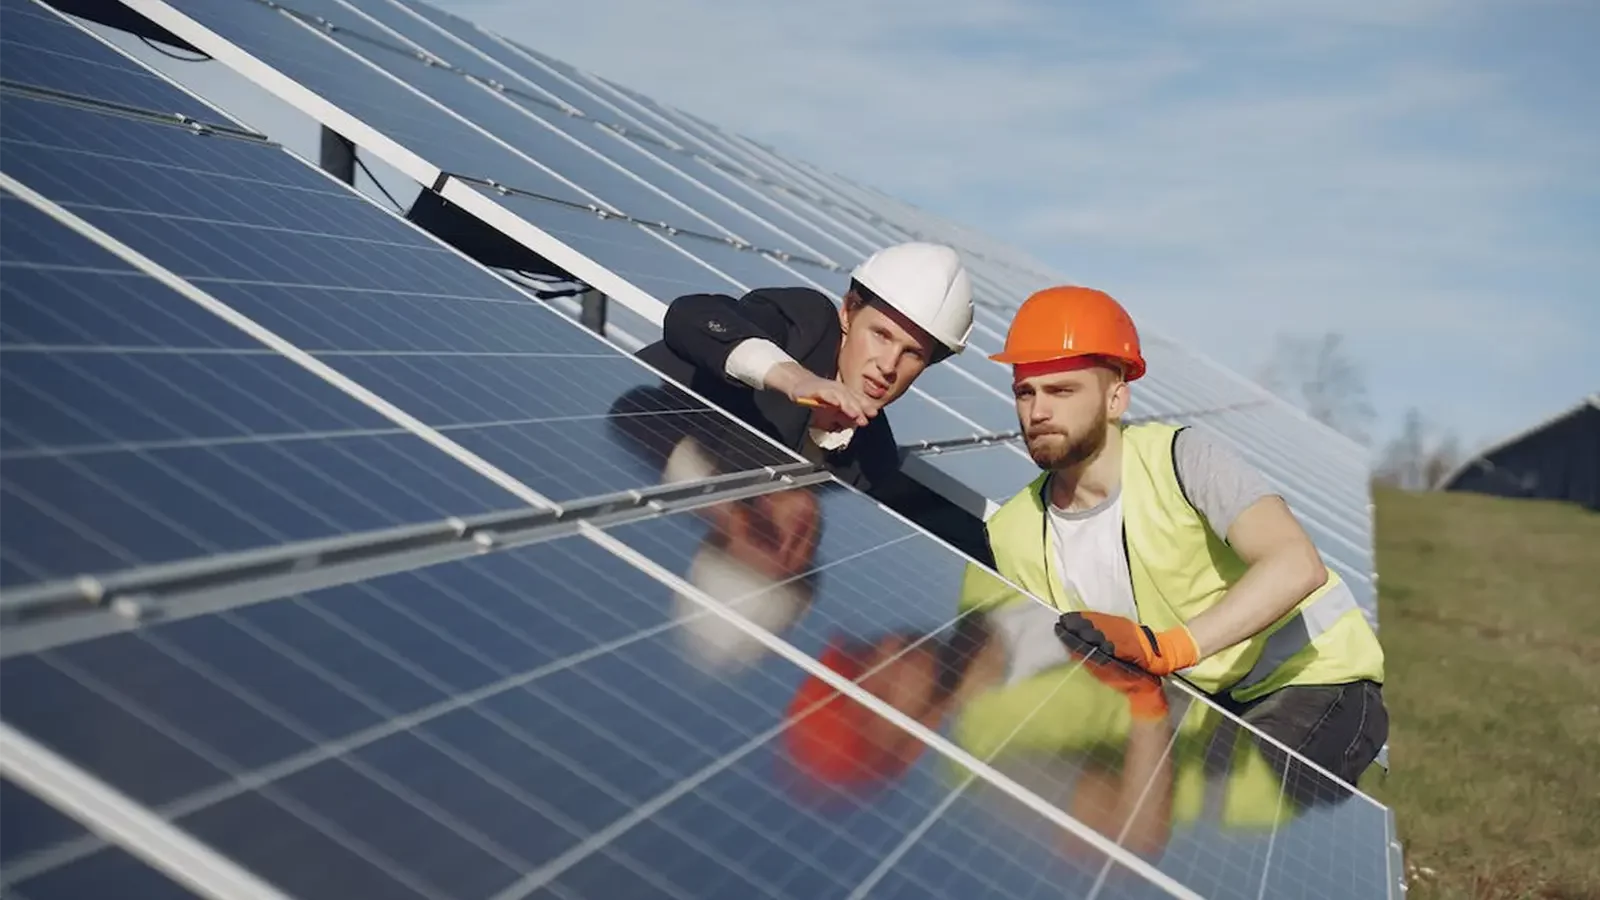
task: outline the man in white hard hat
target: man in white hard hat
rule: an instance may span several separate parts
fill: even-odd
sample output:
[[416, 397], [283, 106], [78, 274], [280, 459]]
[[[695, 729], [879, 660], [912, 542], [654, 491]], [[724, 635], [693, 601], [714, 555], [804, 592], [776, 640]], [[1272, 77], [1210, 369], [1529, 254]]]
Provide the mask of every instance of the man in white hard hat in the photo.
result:
[[637, 351], [640, 359], [803, 456], [827, 467], [836, 477], [899, 510], [963, 550], [984, 559], [990, 554], [978, 520], [957, 512], [930, 491], [901, 474], [899, 447], [884, 412], [927, 367], [964, 350], [974, 321], [970, 279], [955, 249], [926, 242], [908, 242], [878, 250], [854, 269], [841, 305], [820, 291], [801, 287], [759, 288], [738, 299], [723, 294], [699, 293], [677, 297], [665, 313], [662, 340]]

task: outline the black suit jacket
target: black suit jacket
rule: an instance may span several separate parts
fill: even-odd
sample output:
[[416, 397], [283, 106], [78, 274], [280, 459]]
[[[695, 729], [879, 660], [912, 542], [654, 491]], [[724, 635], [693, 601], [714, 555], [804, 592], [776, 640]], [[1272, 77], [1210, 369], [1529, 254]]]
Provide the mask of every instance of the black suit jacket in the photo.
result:
[[[824, 294], [807, 288], [771, 288], [754, 290], [739, 300], [719, 294], [691, 294], [679, 298], [670, 305], [663, 324], [663, 340], [639, 350], [636, 356], [793, 450], [801, 451], [809, 425], [810, 411], [775, 391], [757, 391], [725, 374], [726, 359], [739, 342], [756, 337], [770, 340], [812, 373], [825, 378], [836, 377], [841, 336], [837, 306]], [[885, 410], [856, 432], [847, 447], [826, 454], [825, 465], [840, 480], [869, 493], [879, 484], [894, 477], [899, 467], [898, 446]]]
[[[792, 450], [801, 451], [809, 425], [810, 411], [776, 391], [756, 390], [726, 375], [726, 358], [741, 341], [754, 338], [769, 339], [812, 373], [825, 378], [836, 377], [841, 337], [838, 306], [828, 296], [809, 288], [762, 288], [737, 299], [721, 294], [690, 294], [675, 299], [664, 316], [662, 340], [640, 349], [635, 356]], [[899, 448], [885, 409], [855, 433], [847, 447], [825, 454], [824, 464], [834, 476], [889, 506], [991, 567], [992, 558], [982, 521], [901, 472]]]

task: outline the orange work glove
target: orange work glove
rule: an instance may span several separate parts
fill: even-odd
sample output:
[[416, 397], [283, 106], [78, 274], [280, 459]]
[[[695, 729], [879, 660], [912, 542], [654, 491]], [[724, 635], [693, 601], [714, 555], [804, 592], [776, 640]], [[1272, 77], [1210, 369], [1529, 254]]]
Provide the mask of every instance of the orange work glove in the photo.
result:
[[1074, 659], [1082, 661], [1084, 668], [1101, 683], [1123, 694], [1127, 698], [1133, 719], [1147, 721], [1167, 719], [1169, 709], [1161, 679], [1129, 663], [1109, 655], [1096, 646], [1082, 641], [1073, 633], [1062, 628], [1058, 625], [1056, 629], [1058, 637]]
[[1198, 660], [1198, 648], [1185, 626], [1178, 626], [1158, 633], [1135, 621], [1124, 617], [1098, 612], [1070, 612], [1061, 616], [1055, 627], [1059, 636], [1065, 633], [1112, 656], [1137, 666], [1153, 675], [1167, 675], [1195, 664]]

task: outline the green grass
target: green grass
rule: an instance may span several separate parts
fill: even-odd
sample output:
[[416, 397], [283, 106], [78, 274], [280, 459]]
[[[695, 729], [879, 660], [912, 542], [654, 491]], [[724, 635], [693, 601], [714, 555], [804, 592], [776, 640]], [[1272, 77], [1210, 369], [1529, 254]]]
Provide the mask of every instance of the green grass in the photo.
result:
[[1386, 698], [1391, 711], [1391, 774], [1369, 773], [1362, 785], [1394, 809], [1409, 865], [1412, 898], [1600, 898], [1600, 516], [1571, 505], [1451, 494], [1413, 494], [1379, 488], [1375, 495], [1380, 634], [1387, 656]]

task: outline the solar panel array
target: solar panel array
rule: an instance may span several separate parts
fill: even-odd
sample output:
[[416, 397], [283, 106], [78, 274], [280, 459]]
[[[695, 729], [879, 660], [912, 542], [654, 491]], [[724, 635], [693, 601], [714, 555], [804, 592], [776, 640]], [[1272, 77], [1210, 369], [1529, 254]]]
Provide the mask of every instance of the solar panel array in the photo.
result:
[[[997, 681], [993, 662], [1026, 650], [957, 605], [964, 577], [993, 581], [943, 544], [657, 375], [532, 295], [187, 93], [36, 0], [0, 0], [0, 607], [6, 619], [0, 650], [0, 886], [8, 896], [598, 897], [1388, 896], [1397, 885], [1389, 811], [1283, 752], [1176, 683], [1160, 686], [1168, 716], [1133, 721], [1123, 696], [1070, 657]], [[941, 473], [997, 502], [1034, 474], [1014, 444], [1005, 373], [980, 355], [1003, 332], [1006, 306], [1052, 279], [1019, 255], [417, 3], [127, 3], [330, 125], [463, 208], [536, 248], [631, 311], [612, 320], [650, 340], [663, 302], [682, 292], [805, 283], [836, 292], [849, 266], [879, 243], [916, 236], [955, 242], [969, 256], [981, 302], [977, 352], [940, 367], [890, 413], [898, 434]], [[1167, 342], [1151, 338], [1152, 377], [1137, 413], [1202, 417], [1256, 455], [1354, 586], [1371, 567], [1357, 461], [1253, 388]], [[843, 785], [819, 773], [808, 737], [837, 715], [842, 692], [877, 779]], [[842, 648], [866, 668], [848, 679], [818, 661]]]

